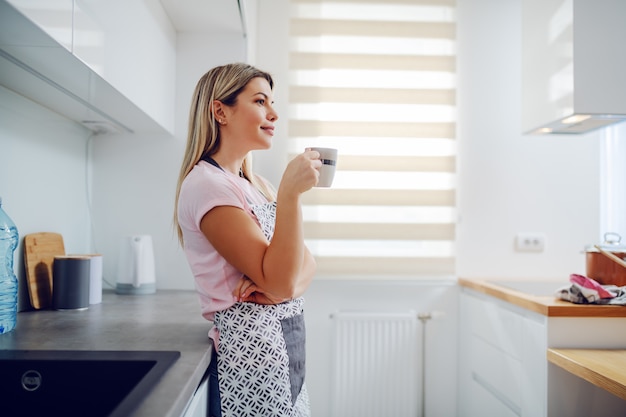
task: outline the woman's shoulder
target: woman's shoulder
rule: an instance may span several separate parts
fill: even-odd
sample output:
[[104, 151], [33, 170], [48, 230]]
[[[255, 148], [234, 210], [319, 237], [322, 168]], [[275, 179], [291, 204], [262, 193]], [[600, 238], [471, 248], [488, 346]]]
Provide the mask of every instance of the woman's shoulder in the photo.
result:
[[181, 185], [178, 203], [179, 223], [188, 227], [199, 227], [199, 223], [203, 215], [215, 207], [220, 206], [230, 206], [244, 208], [246, 204], [246, 200], [245, 196], [237, 186], [233, 184], [225, 173], [201, 161], [188, 174]]
[[187, 193], [220, 196], [225, 195], [238, 196], [242, 193], [238, 188], [237, 184], [232, 181], [228, 174], [213, 166], [201, 160], [198, 164], [196, 164], [185, 178], [181, 186], [181, 195]]
[[199, 161], [187, 175], [183, 181], [182, 186], [193, 187], [200, 185], [200, 186], [205, 187], [208, 185], [217, 186], [228, 186], [231, 184], [226, 173], [204, 161]]

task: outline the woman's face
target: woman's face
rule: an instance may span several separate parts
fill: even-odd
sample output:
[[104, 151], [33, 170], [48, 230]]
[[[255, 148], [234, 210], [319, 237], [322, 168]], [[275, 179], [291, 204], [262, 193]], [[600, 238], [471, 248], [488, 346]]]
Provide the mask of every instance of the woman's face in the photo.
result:
[[270, 147], [272, 138], [274, 134], [274, 122], [279, 118], [273, 107], [273, 95], [268, 81], [263, 78], [258, 77], [252, 79], [237, 97], [237, 101], [235, 105], [229, 108], [227, 119], [227, 125], [224, 133], [239, 141], [251, 150], [258, 149], [266, 149]]

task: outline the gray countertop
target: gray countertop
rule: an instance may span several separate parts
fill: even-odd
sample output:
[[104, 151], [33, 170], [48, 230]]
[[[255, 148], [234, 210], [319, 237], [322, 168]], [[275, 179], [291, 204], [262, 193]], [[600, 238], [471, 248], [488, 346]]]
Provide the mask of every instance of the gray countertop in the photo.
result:
[[64, 311], [44, 310], [19, 312], [15, 330], [0, 337], [0, 349], [41, 350], [172, 350], [181, 352], [181, 356], [169, 369], [134, 413], [132, 417], [180, 417], [209, 365], [212, 347], [208, 334], [211, 324], [201, 317], [198, 296], [192, 291], [159, 290], [155, 295], [118, 295], [111, 291], [104, 291], [102, 303], [90, 306], [87, 310]]

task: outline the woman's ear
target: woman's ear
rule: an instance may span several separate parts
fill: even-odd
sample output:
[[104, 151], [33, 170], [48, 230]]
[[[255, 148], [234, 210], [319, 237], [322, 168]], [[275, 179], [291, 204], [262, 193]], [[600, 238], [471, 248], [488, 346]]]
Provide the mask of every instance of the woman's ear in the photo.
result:
[[218, 123], [221, 124], [225, 124], [226, 122], [226, 115], [224, 110], [224, 106], [222, 102], [218, 100], [214, 100], [212, 104], [212, 108], [211, 108], [213, 116]]

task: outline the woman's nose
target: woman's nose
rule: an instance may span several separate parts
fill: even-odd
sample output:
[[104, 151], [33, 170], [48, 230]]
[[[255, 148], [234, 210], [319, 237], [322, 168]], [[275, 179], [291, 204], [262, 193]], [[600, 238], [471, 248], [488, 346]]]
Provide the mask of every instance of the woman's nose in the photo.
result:
[[274, 122], [278, 119], [278, 115], [276, 111], [272, 108], [270, 108], [270, 110], [267, 116], [268, 120]]

